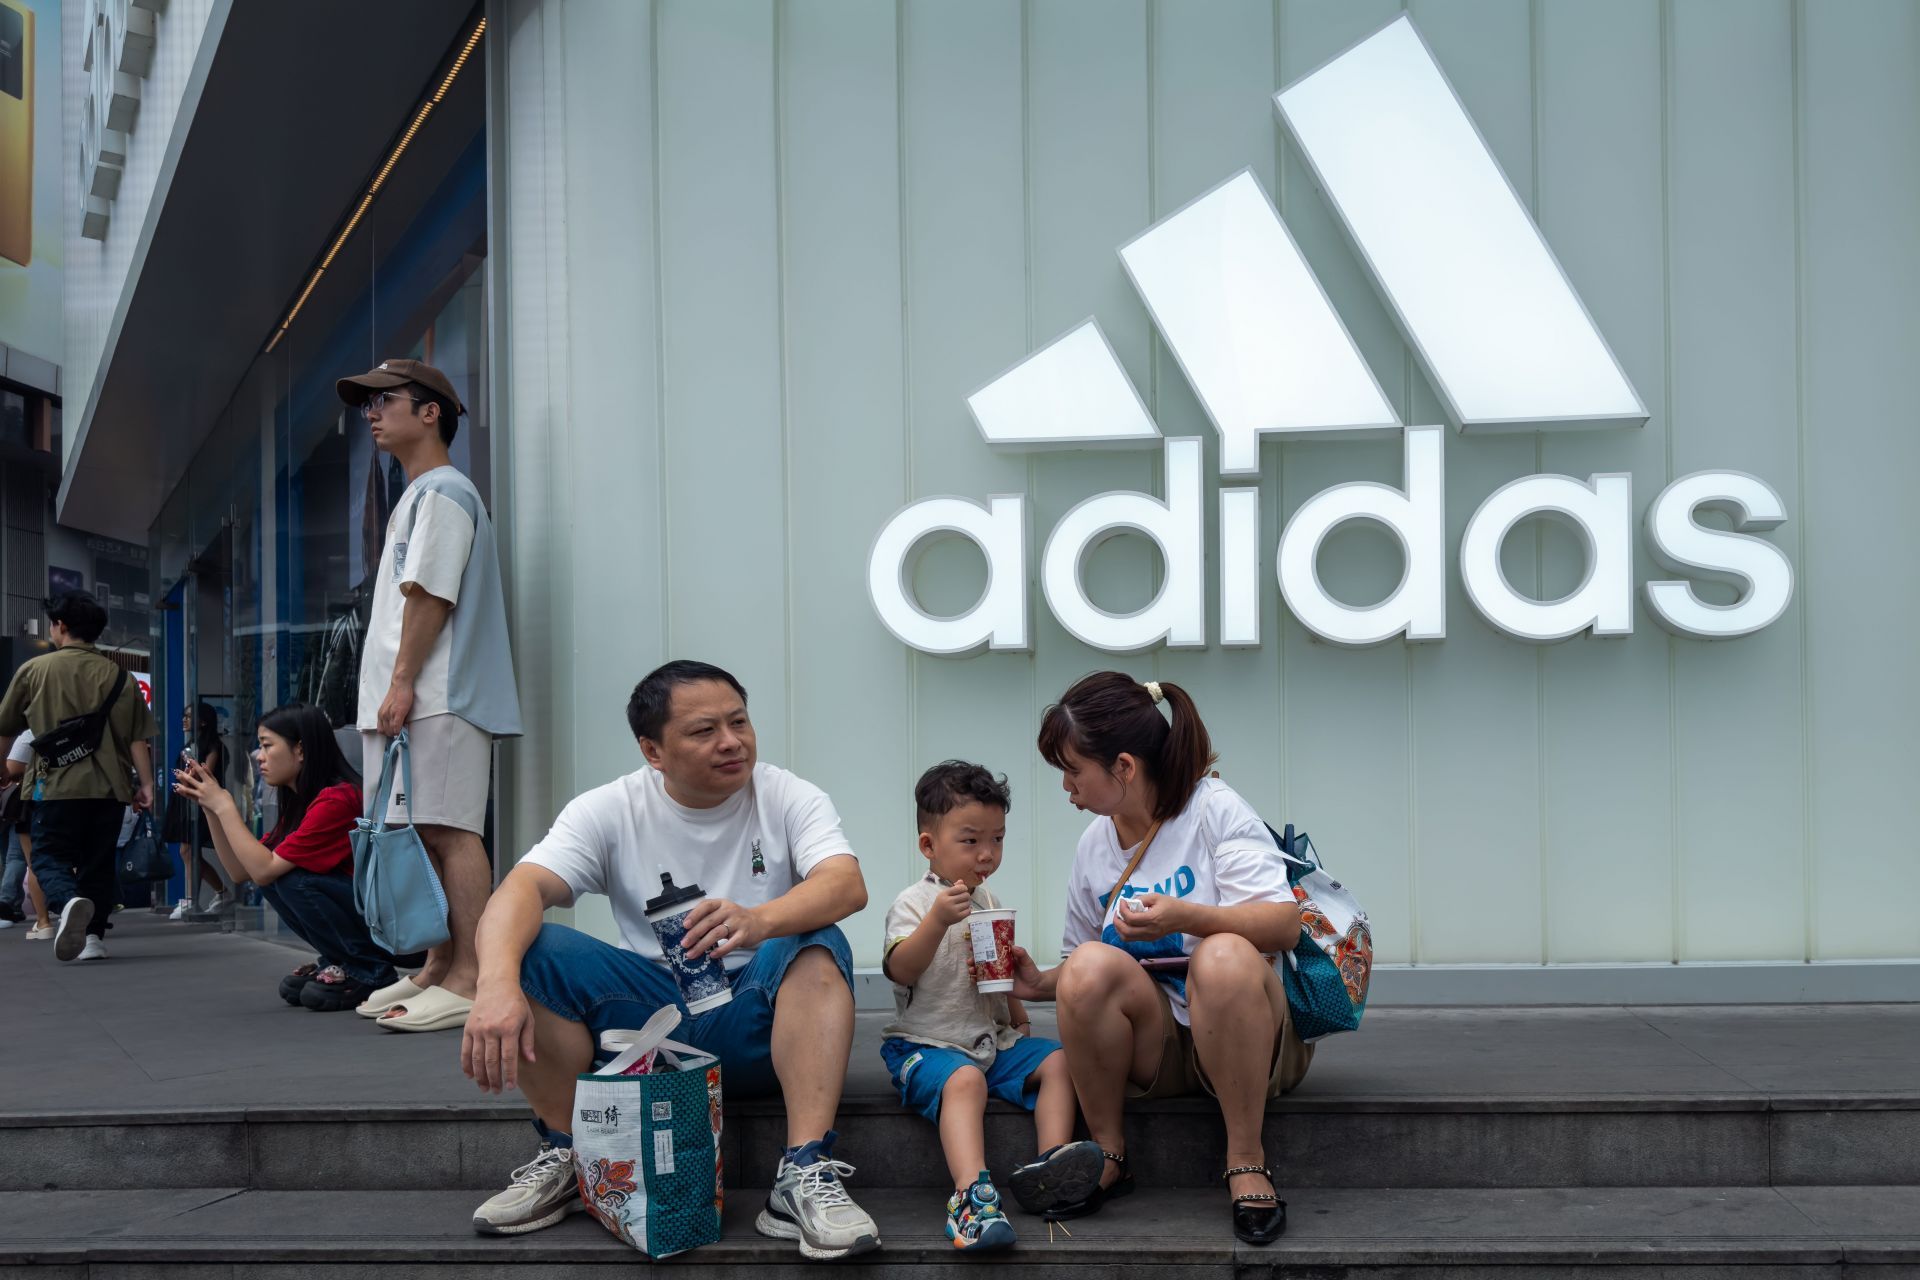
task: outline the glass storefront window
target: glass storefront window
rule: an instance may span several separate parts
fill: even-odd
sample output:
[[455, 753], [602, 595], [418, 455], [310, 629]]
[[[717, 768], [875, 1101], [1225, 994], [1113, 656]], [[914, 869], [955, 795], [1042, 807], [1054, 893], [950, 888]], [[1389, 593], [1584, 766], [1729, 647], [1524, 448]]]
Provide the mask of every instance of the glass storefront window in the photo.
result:
[[[280, 343], [256, 359], [152, 531], [148, 588], [162, 604], [156, 616], [156, 702], [168, 761], [184, 746], [183, 715], [200, 703], [212, 706], [234, 764], [227, 779], [256, 833], [267, 832], [277, 819], [272, 795], [255, 779], [250, 759], [254, 727], [263, 713], [293, 700], [319, 705], [332, 720], [350, 764], [360, 763], [356, 721], [359, 655], [386, 522], [407, 481], [397, 464], [374, 449], [364, 419], [338, 401], [334, 381], [391, 357], [418, 358], [446, 371], [469, 410], [450, 450], [453, 462], [490, 494], [490, 431], [485, 372], [485, 159], [480, 78], [468, 76], [442, 106], [438, 138], [426, 132]], [[238, 927], [273, 927], [272, 912], [245, 906]], [[169, 886], [170, 897], [185, 896], [184, 878]]]

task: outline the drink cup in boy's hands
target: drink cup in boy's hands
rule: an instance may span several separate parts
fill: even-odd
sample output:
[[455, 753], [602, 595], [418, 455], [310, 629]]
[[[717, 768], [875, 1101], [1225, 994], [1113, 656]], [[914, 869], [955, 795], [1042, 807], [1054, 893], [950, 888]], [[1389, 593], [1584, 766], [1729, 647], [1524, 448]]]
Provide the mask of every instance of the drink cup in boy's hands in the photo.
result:
[[1014, 984], [1014, 910], [1010, 908], [974, 911], [968, 919], [976, 990], [983, 994], [1011, 992]]

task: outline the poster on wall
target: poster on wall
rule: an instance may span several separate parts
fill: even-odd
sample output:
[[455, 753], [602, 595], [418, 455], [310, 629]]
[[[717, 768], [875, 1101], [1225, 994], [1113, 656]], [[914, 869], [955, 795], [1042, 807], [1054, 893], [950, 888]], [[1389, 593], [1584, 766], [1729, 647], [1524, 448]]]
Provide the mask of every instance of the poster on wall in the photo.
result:
[[48, 599], [57, 600], [70, 593], [87, 591], [84, 572], [78, 570], [51, 565], [48, 568]]
[[63, 195], [59, 165], [64, 153], [61, 129], [60, 0], [0, 0], [0, 343], [57, 365], [62, 357]]

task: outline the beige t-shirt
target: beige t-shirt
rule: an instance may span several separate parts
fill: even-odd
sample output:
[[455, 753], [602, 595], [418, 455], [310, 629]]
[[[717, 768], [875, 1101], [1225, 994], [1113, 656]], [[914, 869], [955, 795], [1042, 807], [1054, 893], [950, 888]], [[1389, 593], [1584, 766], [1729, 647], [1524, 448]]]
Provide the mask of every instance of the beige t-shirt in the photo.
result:
[[[965, 1053], [983, 1069], [993, 1064], [999, 1050], [1010, 1047], [1020, 1038], [1012, 1026], [1006, 994], [978, 994], [969, 965], [971, 947], [968, 921], [962, 920], [949, 928], [930, 964], [912, 987], [894, 984], [896, 1018], [883, 1029], [882, 1036]], [[933, 901], [948, 884], [930, 872], [924, 878], [901, 892], [890, 907], [885, 922], [885, 955], [908, 938], [925, 918]], [[994, 909], [1000, 905], [983, 884], [974, 890], [972, 900], [976, 909]]]

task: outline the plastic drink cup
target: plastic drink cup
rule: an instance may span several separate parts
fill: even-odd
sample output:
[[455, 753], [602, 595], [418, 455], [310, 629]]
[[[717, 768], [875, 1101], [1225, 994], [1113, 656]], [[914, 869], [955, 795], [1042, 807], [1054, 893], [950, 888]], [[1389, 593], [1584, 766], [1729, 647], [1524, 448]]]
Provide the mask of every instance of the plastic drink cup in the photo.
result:
[[976, 990], [983, 994], [1011, 992], [1013, 987], [1015, 923], [1015, 910], [1008, 908], [975, 910], [968, 918]]
[[662, 893], [645, 903], [645, 918], [656, 936], [689, 1015], [696, 1015], [731, 1001], [731, 989], [723, 963], [710, 952], [694, 960], [686, 956], [683, 945], [687, 927], [687, 915], [706, 897], [699, 885], [675, 886], [670, 874], [662, 873]]

